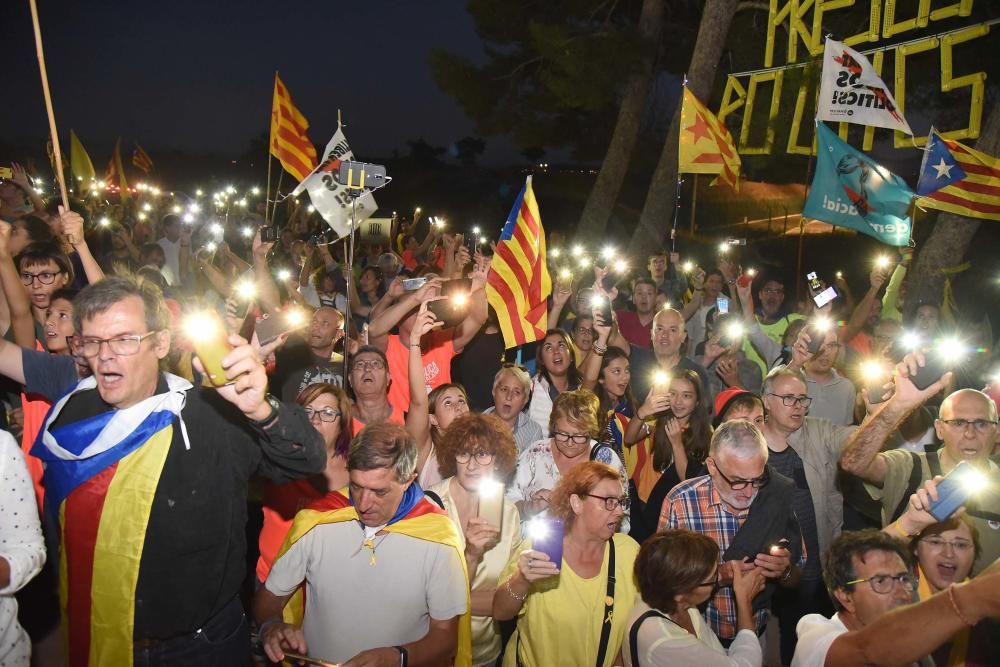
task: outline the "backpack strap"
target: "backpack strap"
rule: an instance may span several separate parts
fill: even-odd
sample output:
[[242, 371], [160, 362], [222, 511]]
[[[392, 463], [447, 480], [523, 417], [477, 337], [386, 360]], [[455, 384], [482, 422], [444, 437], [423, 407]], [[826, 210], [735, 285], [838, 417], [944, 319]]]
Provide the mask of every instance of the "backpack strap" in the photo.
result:
[[941, 467], [938, 453], [940, 445], [936, 443], [924, 445], [924, 451], [932, 477], [933, 476], [943, 475]]
[[[923, 477], [920, 457], [913, 452], [909, 452], [912, 462], [911, 473], [902, 497], [889, 520], [889, 523], [894, 522], [905, 512], [912, 494], [916, 492], [920, 485]], [[936, 451], [935, 453], [935, 462], [937, 462]], [[928, 455], [928, 463], [930, 459]]]
[[629, 631], [629, 642], [631, 662], [632, 667], [640, 667], [639, 653], [637, 644], [638, 632], [643, 622], [649, 618], [654, 617], [659, 617], [667, 620], [673, 622], [668, 616], [657, 610], [651, 609], [638, 617], [632, 625]]

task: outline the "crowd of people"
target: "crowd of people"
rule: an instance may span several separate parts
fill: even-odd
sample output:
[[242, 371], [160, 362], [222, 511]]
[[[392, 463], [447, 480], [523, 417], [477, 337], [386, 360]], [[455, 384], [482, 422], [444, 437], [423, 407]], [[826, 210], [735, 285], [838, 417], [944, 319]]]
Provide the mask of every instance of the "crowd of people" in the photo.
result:
[[[309, 656], [349, 667], [411, 665], [729, 665], [1000, 664], [1000, 467], [997, 462], [998, 420], [983, 333], [953, 322], [939, 304], [907, 300], [908, 248], [887, 250], [858, 300], [839, 274], [830, 303], [789, 298], [796, 285], [780, 267], [743, 271], [730, 250], [705, 267], [656, 249], [639, 269], [607, 267], [602, 255], [549, 236], [549, 270], [554, 279], [547, 330], [539, 341], [506, 350], [497, 313], [486, 300], [491, 248], [420, 214], [396, 218], [384, 243], [334, 241], [315, 212], [290, 197], [273, 206], [223, 193], [188, 196], [145, 187], [124, 200], [85, 190], [69, 209], [43, 199], [18, 166], [0, 187], [0, 360], [5, 408], [0, 444], [0, 665], [262, 665]], [[829, 287], [817, 278], [810, 297]]]

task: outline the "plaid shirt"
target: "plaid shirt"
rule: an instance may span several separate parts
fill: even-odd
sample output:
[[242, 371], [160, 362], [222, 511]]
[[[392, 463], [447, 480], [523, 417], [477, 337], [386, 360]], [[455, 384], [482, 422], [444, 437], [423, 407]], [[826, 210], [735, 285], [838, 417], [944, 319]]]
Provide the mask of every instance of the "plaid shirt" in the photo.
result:
[[[668, 528], [685, 528], [711, 537], [719, 546], [719, 562], [722, 563], [722, 555], [728, 548], [732, 540], [749, 515], [749, 509], [736, 513], [732, 513], [716, 491], [709, 475], [692, 478], [679, 484], [667, 495], [662, 506], [657, 530]], [[733, 589], [730, 585], [720, 587], [709, 601], [704, 613], [707, 622], [719, 638], [728, 642], [735, 638], [737, 613]], [[753, 614], [758, 636], [764, 631], [769, 615], [769, 609], [760, 609]], [[805, 547], [803, 543], [802, 557], [797, 565], [803, 568], [805, 560]]]

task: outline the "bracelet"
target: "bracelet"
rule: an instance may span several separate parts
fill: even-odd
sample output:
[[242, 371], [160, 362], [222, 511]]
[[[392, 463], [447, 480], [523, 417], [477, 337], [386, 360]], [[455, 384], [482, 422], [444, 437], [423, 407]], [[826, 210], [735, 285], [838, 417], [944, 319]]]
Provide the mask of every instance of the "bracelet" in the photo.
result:
[[407, 667], [408, 663], [408, 653], [406, 648], [402, 646], [395, 646], [394, 648], [399, 651], [400, 657], [400, 667]]
[[607, 352], [608, 348], [607, 346], [603, 346], [595, 342], [592, 345], [592, 350], [599, 355], [603, 355]]
[[970, 627], [975, 625], [975, 623], [971, 622], [960, 610], [954, 595], [955, 584], [953, 584], [948, 587], [948, 598], [955, 613], [963, 623]]
[[910, 540], [913, 536], [903, 530], [899, 523], [898, 519], [890, 525], [890, 528], [896, 531], [901, 538], [905, 541]]
[[422, 346], [418, 343], [416, 344], [412, 344], [412, 343], [407, 347], [412, 348], [419, 348]]
[[787, 582], [791, 577], [793, 571], [793, 567], [791, 564], [779, 581], [783, 583]]
[[505, 588], [509, 595], [519, 602], [524, 602], [526, 599], [528, 594], [527, 593], [522, 596], [517, 595], [512, 589], [509, 578], [505, 584]]

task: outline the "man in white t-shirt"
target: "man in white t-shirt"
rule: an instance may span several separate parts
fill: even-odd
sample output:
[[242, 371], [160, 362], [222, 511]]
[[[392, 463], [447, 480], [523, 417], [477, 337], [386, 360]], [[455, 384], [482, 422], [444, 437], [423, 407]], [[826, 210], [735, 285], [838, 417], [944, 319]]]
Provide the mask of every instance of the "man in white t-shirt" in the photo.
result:
[[[287, 650], [337, 663], [365, 665], [407, 664], [420, 665], [466, 663], [472, 650], [469, 640], [469, 588], [458, 531], [445, 512], [428, 501], [415, 481], [416, 445], [402, 426], [386, 423], [365, 427], [353, 441], [348, 454], [349, 496], [335, 491], [299, 513], [263, 587], [255, 594], [254, 609], [263, 648], [270, 659], [279, 663]], [[287, 624], [282, 619], [283, 607], [304, 582], [305, 588], [305, 616]]]
[[181, 249], [181, 220], [177, 215], [169, 214], [162, 219], [163, 237], [155, 242], [163, 249], [165, 264], [159, 269], [170, 286], [180, 285], [181, 279], [180, 253]]
[[955, 585], [923, 602], [911, 605], [917, 581], [911, 570], [911, 557], [906, 545], [884, 532], [870, 529], [843, 533], [830, 547], [824, 567], [824, 579], [837, 612], [831, 619], [813, 613], [802, 618], [797, 625], [798, 640], [791, 667], [853, 667], [857, 665], [907, 664], [934, 665], [928, 655], [964, 628], [1000, 613], [1000, 559], [970, 582]]

